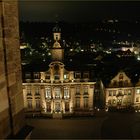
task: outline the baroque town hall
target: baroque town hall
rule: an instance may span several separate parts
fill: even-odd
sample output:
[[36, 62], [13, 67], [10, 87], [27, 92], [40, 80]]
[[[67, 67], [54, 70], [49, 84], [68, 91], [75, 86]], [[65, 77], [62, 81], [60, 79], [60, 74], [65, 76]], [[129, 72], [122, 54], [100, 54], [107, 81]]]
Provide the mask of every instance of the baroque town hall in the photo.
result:
[[46, 70], [40, 71], [34, 70], [30, 70], [26, 69], [26, 70], [22, 72], [24, 73], [23, 80], [23, 88], [24, 104], [26, 112], [26, 114], [37, 114], [47, 116], [49, 116], [53, 118], [61, 118], [64, 116], [77, 114], [80, 115], [93, 115], [93, 110], [94, 92], [95, 82], [93, 81], [92, 80], [90, 71], [80, 69], [80, 70], [73, 71], [66, 69], [64, 63], [63, 64], [64, 56], [64, 49], [60, 42], [61, 38], [61, 29], [57, 26], [56, 25], [53, 29], [53, 33], [54, 41], [52, 48], [51, 46], [51, 51], [52, 61], [49, 65], [49, 66], [50, 67], [46, 66]]

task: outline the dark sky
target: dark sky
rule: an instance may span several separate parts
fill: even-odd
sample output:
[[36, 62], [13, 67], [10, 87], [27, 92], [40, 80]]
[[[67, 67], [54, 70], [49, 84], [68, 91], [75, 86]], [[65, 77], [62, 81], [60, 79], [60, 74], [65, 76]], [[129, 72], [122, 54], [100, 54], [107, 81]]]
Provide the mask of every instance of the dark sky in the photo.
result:
[[54, 0], [49, 1], [47, 0], [19, 0], [19, 8], [20, 20], [29, 21], [42, 21], [53, 22], [57, 20], [59, 21], [76, 22], [91, 22], [100, 19], [106, 19], [115, 18], [128, 20], [135, 19], [140, 19], [140, 1], [135, 2], [131, 1], [104, 1], [78, 1], [70, 0], [72, 1], [64, 0], [62, 1], [58, 0], [54, 1]]

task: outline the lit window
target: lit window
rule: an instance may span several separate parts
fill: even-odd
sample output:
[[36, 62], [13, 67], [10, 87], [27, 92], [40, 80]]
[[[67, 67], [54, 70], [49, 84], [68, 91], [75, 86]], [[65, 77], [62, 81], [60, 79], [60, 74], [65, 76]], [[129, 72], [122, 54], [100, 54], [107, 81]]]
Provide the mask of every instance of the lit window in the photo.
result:
[[68, 79], [69, 77], [69, 75], [68, 74], [64, 74], [64, 80]]
[[109, 91], [109, 96], [112, 96], [112, 91]]
[[131, 103], [131, 99], [129, 97], [127, 100], [128, 103]]
[[32, 106], [32, 100], [27, 100], [27, 104], [28, 108], [30, 108], [31, 110]]
[[64, 79], [68, 78], [67, 77], [66, 73], [64, 76]]
[[80, 98], [76, 98], [75, 108], [76, 106], [76, 108], [80, 108]]
[[118, 103], [119, 105], [122, 103], [122, 99], [118, 99], [117, 101], [117, 105]]
[[60, 98], [61, 89], [59, 88], [55, 88], [54, 93], [55, 91], [55, 98]]
[[84, 89], [84, 94], [87, 94], [88, 92], [88, 86], [85, 86]]
[[127, 95], [127, 90], [124, 90], [124, 95]]
[[119, 90], [118, 93], [117, 97], [118, 96], [122, 96], [123, 94], [122, 90]]
[[136, 92], [138, 94], [140, 94], [140, 89], [137, 89]]
[[70, 97], [69, 92], [69, 90], [66, 86], [64, 89], [64, 98], [67, 99]]
[[113, 100], [113, 104], [116, 104], [116, 100], [114, 98]]
[[40, 73], [39, 72], [35, 72], [34, 75], [34, 79], [40, 79]]
[[139, 102], [139, 97], [137, 97], [136, 100], [136, 102]]
[[40, 100], [36, 100], [36, 108], [40, 108]]
[[131, 90], [128, 90], [128, 95], [131, 95]]
[[114, 89], [113, 94], [113, 96], [116, 96], [116, 91]]
[[35, 95], [39, 95], [39, 87], [36, 87], [35, 91]]
[[31, 87], [27, 87], [27, 95], [31, 95]]
[[80, 94], [80, 86], [76, 86], [76, 94]]
[[46, 98], [51, 99], [51, 90], [49, 86], [47, 89], [46, 87]]
[[60, 75], [59, 74], [55, 74], [54, 77], [55, 80], [59, 80], [60, 79]]
[[88, 98], [84, 98], [84, 108], [88, 108]]
[[123, 80], [123, 74], [120, 74], [119, 76], [119, 80]]

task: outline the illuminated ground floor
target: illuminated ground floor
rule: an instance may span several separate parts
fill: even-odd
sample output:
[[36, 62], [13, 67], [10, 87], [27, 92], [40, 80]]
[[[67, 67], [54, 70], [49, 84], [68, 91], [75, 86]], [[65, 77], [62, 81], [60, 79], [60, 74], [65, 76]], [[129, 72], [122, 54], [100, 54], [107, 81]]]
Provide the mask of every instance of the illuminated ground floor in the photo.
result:
[[53, 118], [62, 118], [63, 116], [74, 115], [93, 115], [94, 113], [93, 100], [94, 102], [94, 83], [90, 82], [91, 83], [86, 82], [82, 83], [78, 82], [80, 83], [76, 83], [68, 84], [70, 83], [56, 84], [46, 84], [42, 85], [39, 83], [33, 83], [27, 84], [29, 83], [23, 84], [24, 105], [27, 114], [32, 114], [30, 115], [39, 114], [45, 116], [49, 116]]

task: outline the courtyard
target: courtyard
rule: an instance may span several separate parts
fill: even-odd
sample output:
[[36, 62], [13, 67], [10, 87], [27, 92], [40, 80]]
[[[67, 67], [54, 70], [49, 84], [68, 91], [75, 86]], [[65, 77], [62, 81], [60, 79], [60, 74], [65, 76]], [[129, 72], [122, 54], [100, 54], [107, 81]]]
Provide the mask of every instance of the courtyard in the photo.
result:
[[34, 127], [31, 137], [31, 139], [128, 139], [135, 138], [139, 139], [140, 137], [140, 114], [138, 113], [119, 113], [117, 112], [113, 113], [109, 113], [100, 111], [99, 110], [94, 117], [82, 117], [76, 118], [58, 119], [34, 118], [30, 118], [26, 119], [28, 125], [30, 125]]

